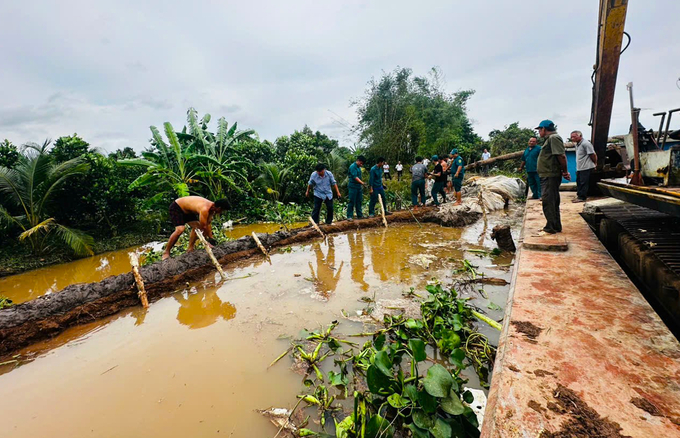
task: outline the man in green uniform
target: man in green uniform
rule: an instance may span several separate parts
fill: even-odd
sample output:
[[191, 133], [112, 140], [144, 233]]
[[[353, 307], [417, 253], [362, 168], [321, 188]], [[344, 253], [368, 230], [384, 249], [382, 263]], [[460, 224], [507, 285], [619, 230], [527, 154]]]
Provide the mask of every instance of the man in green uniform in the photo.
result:
[[385, 215], [389, 214], [386, 209], [387, 205], [382, 179], [384, 173], [383, 166], [385, 163], [385, 158], [380, 157], [375, 165], [371, 168], [369, 176], [369, 185], [371, 194], [369, 204], [369, 216], [371, 217], [375, 216], [375, 206], [378, 201], [378, 196], [380, 196], [382, 200], [383, 206], [385, 209]]
[[570, 175], [567, 169], [567, 164], [563, 139], [556, 133], [556, 125], [550, 120], [542, 120], [537, 128], [540, 137], [546, 139], [540, 151], [537, 162], [537, 171], [541, 181], [542, 204], [544, 215], [547, 221], [546, 226], [542, 229], [547, 233], [554, 234], [562, 231], [562, 227], [560, 215], [560, 198], [559, 189], [563, 176], [566, 180], [570, 180]]
[[541, 182], [537, 172], [537, 161], [542, 147], [537, 146], [537, 140], [535, 137], [531, 137], [528, 143], [528, 146], [524, 152], [519, 170], [520, 172], [526, 168], [528, 185], [532, 192], [532, 199], [541, 199]]
[[349, 168], [348, 175], [348, 188], [349, 192], [348, 199], [347, 220], [353, 220], [354, 209], [356, 211], [356, 215], [358, 219], [362, 218], [362, 206], [363, 194], [362, 189], [365, 184], [361, 179], [362, 174], [361, 169], [367, 159], [361, 154]]
[[450, 153], [452, 160], [451, 170], [452, 180], [454, 190], [456, 198], [454, 205], [462, 205], [462, 187], [465, 171], [465, 166], [464, 161], [460, 155], [457, 148], [454, 148]]

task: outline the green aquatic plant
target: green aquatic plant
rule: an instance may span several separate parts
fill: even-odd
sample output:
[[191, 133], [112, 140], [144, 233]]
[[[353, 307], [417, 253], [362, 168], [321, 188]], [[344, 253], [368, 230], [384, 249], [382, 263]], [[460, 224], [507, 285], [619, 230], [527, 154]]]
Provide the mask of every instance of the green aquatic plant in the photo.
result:
[[[485, 385], [495, 354], [495, 348], [490, 345], [486, 337], [475, 330], [472, 324], [477, 312], [468, 305], [467, 300], [459, 298], [455, 290], [447, 290], [437, 284], [427, 286], [428, 297], [421, 303], [421, 318], [408, 318], [402, 315], [384, 315], [383, 327], [372, 333], [361, 333], [350, 336], [372, 337], [360, 348], [340, 349], [339, 343], [322, 355], [320, 344], [330, 342], [332, 330], [339, 324], [335, 321], [326, 329], [311, 333], [306, 340], [319, 342], [312, 353], [297, 345], [297, 355], [311, 364], [320, 384], [309, 393], [300, 395], [308, 404], [318, 407], [322, 432], [300, 429], [300, 436], [330, 437], [325, 428], [329, 416], [333, 418], [336, 437], [353, 438], [393, 437], [398, 431], [408, 431], [412, 437], [479, 437], [478, 424], [474, 411], [467, 405], [473, 402], [473, 394], [462, 387], [466, 381], [460, 374], [471, 363]], [[328, 386], [341, 390], [347, 398], [350, 391], [354, 409], [343, 418], [338, 418], [340, 410], [333, 403], [333, 396], [328, 395]], [[328, 357], [334, 357], [333, 368], [325, 375], [318, 365]], [[315, 383], [305, 378], [305, 384], [312, 387]]]
[[4, 296], [0, 295], [0, 309], [2, 309], [10, 307], [14, 305], [13, 301], [10, 299]]

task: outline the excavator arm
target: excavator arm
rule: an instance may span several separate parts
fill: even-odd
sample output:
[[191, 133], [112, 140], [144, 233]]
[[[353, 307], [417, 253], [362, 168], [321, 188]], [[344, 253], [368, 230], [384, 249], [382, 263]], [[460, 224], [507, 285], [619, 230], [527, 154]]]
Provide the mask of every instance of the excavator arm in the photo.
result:
[[618, 70], [624, 31], [628, 0], [600, 0], [600, 6], [597, 59], [594, 68], [593, 99], [592, 104], [592, 132], [591, 141], [597, 154], [599, 163], [604, 163], [604, 158], [609, 132]]

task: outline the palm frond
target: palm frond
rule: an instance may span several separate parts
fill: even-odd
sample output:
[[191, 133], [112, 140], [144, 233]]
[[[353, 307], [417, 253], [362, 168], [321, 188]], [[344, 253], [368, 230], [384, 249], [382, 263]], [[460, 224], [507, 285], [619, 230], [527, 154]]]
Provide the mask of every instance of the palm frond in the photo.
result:
[[23, 229], [25, 229], [21, 221], [25, 217], [24, 215], [20, 216], [13, 216], [4, 206], [0, 204], [0, 223], [4, 222], [3, 221], [9, 225], [16, 225]]
[[91, 236], [79, 230], [73, 229], [56, 223], [56, 232], [60, 239], [65, 243], [78, 255], [94, 255], [92, 248], [94, 240]]
[[19, 240], [23, 241], [23, 240], [30, 237], [37, 232], [42, 231], [48, 232], [51, 226], [55, 224], [54, 218], [49, 218], [27, 230], [23, 232], [19, 235]]

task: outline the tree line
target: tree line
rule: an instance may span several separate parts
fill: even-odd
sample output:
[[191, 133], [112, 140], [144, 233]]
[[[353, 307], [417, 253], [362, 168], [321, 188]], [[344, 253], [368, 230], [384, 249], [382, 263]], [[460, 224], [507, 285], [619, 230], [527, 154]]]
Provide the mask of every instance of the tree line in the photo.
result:
[[260, 139], [253, 129], [239, 129], [237, 122], [230, 125], [225, 118], [213, 120], [210, 114], [199, 115], [193, 107], [187, 111], [186, 124], [178, 130], [167, 121], [161, 127], [151, 126], [149, 146], [139, 154], [129, 147], [105, 154], [76, 134], [60, 137], [54, 142], [16, 146], [6, 139], [0, 145], [0, 242], [19, 241], [29, 246], [34, 254], [43, 254], [57, 248], [67, 248], [79, 255], [91, 254], [93, 242], [123, 233], [153, 230], [158, 233], [165, 231], [168, 206], [174, 198], [194, 194], [211, 199], [226, 198], [231, 203], [230, 217], [278, 221], [285, 217], [304, 218], [309, 214], [304, 195], [309, 176], [318, 162], [325, 163], [342, 187], [346, 186], [347, 168], [359, 154], [366, 155], [369, 166], [381, 155], [391, 162], [413, 163], [416, 155], [427, 156], [444, 153], [456, 146], [467, 162], [479, 159], [485, 146], [495, 155], [523, 149], [534, 130], [521, 128], [515, 123], [490, 133], [488, 143], [474, 132], [466, 106], [474, 90], [446, 93], [442, 73], [436, 67], [425, 76], [414, 76], [410, 69], [398, 68], [368, 82], [365, 95], [354, 101], [358, 122], [353, 128], [359, 140], [358, 144], [348, 147], [306, 126], [290, 135], [277, 138], [274, 142]]

